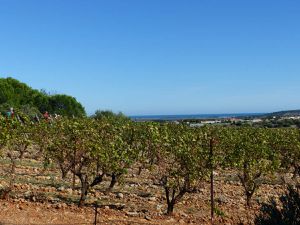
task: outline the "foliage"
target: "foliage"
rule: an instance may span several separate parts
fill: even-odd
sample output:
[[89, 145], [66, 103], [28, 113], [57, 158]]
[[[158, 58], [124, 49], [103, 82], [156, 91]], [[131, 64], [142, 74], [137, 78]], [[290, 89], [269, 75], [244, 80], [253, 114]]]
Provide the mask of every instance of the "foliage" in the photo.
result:
[[299, 129], [291, 128], [282, 128], [280, 129], [272, 129], [272, 145], [275, 150], [280, 153], [281, 161], [281, 167], [288, 171], [293, 168], [294, 179], [295, 178], [300, 175], [300, 133]]
[[261, 208], [260, 213], [255, 219], [255, 224], [258, 225], [296, 225], [300, 224], [300, 197], [299, 190], [289, 186], [286, 193], [280, 197], [280, 206], [273, 197], [268, 203], [264, 203]]
[[48, 127], [51, 139], [48, 144], [47, 151], [48, 157], [58, 164], [62, 174], [62, 178], [66, 177], [67, 173], [70, 171], [81, 180], [81, 196], [79, 204], [80, 206], [84, 203], [90, 187], [95, 185], [101, 182], [103, 175], [99, 170], [100, 167], [98, 159], [100, 155], [96, 139], [96, 132], [90, 119], [64, 119], [55, 121], [52, 125]]
[[10, 161], [10, 168], [7, 172], [9, 179], [9, 186], [4, 190], [3, 190], [1, 198], [5, 199], [9, 198], [9, 194], [12, 190], [15, 179], [15, 175], [17, 160], [22, 160], [25, 154], [26, 154], [31, 143], [30, 137], [31, 135], [31, 128], [32, 124], [28, 123], [28, 119], [24, 115], [22, 122], [16, 118], [10, 119], [6, 119], [5, 127], [6, 131], [5, 155]]
[[33, 89], [24, 83], [22, 83], [15, 79], [11, 78], [0, 78], [0, 111], [3, 115], [7, 111], [12, 107], [18, 109], [23, 112], [32, 117], [36, 114], [44, 113], [46, 111], [53, 114], [56, 113], [65, 116], [77, 116], [75, 117], [85, 116], [85, 111], [81, 104], [77, 102], [75, 98], [67, 95], [49, 95], [44, 91], [40, 91]]
[[96, 110], [95, 114], [91, 116], [93, 118], [97, 120], [105, 119], [108, 120], [121, 120], [119, 121], [126, 120], [130, 120], [130, 118], [125, 115], [121, 112], [117, 113], [115, 113], [109, 110]]
[[0, 152], [6, 144], [8, 137], [7, 131], [8, 133], [8, 127], [6, 118], [4, 117], [0, 114]]
[[110, 118], [104, 118], [100, 121], [97, 121], [97, 127], [98, 141], [100, 145], [99, 147], [105, 157], [102, 156], [100, 166], [104, 173], [112, 178], [108, 191], [112, 189], [118, 180], [123, 174], [127, 173], [127, 169], [138, 159], [139, 153], [138, 149], [134, 147], [136, 147], [136, 139], [134, 139], [135, 127], [130, 120], [116, 120], [110, 121]]
[[182, 198], [187, 193], [192, 192], [200, 181], [207, 175], [208, 169], [207, 164], [209, 155], [207, 153], [204, 148], [200, 147], [203, 140], [203, 134], [201, 130], [188, 127], [184, 125], [166, 124], [160, 134], [161, 138], [161, 142], [159, 150], [159, 159], [157, 163], [159, 172], [158, 177], [165, 191], [168, 208], [167, 209], [167, 214], [172, 214], [175, 206]]
[[85, 116], [85, 111], [82, 105], [78, 102], [77, 102], [75, 98], [67, 95], [61, 94], [57, 94], [55, 95], [49, 96], [49, 105], [47, 109], [48, 112], [52, 114], [56, 113], [57, 114], [69, 117], [81, 117]]
[[10, 118], [0, 116], [0, 146], [10, 150], [6, 155], [14, 165], [15, 160], [20, 160], [30, 145], [38, 150], [38, 157], [43, 158], [46, 166], [51, 161], [60, 169], [63, 179], [69, 174], [73, 175], [73, 188], [76, 176], [80, 181], [81, 195], [79, 204], [83, 205], [91, 187], [101, 183], [105, 175], [111, 178], [110, 191], [128, 170], [136, 165], [142, 169], [146, 168], [150, 170], [152, 178], [161, 185], [165, 192], [168, 214], [172, 213], [176, 204], [188, 193], [196, 191], [200, 182], [207, 181], [208, 175], [211, 174], [211, 183], [213, 183], [213, 171], [220, 168], [236, 170], [245, 191], [247, 204], [250, 205], [252, 197], [260, 186], [260, 179], [279, 170], [279, 166], [288, 170], [292, 168], [296, 169], [299, 164], [299, 130], [290, 128], [272, 129], [249, 127], [234, 127], [206, 126], [198, 128], [180, 124], [145, 122], [134, 122], [126, 117], [106, 112], [99, 112], [98, 117], [88, 118], [72, 118], [62, 117], [51, 122], [43, 121], [32, 123], [28, 117], [20, 111], [17, 111], [18, 117]]
[[280, 162], [278, 158], [278, 154], [275, 152], [270, 143], [269, 129], [259, 128], [242, 127], [235, 130], [234, 137], [234, 144], [232, 149], [229, 149], [228, 153], [230, 157], [231, 165], [239, 170], [239, 174], [238, 175], [243, 186], [245, 191], [246, 198], [246, 202], [247, 206], [251, 206], [251, 199], [254, 194], [260, 186], [260, 181], [261, 177], [266, 175], [271, 174], [280, 166]]

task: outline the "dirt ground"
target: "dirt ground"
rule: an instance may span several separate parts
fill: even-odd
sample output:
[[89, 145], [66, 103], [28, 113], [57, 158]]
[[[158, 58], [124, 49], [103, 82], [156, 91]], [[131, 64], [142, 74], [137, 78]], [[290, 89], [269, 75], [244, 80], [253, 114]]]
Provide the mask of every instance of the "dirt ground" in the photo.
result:
[[[103, 183], [92, 190], [87, 199], [87, 206], [80, 208], [76, 205], [80, 195], [78, 179], [76, 181], [77, 189], [72, 190], [70, 186], [71, 182], [60, 179], [58, 171], [54, 168], [43, 171], [41, 163], [32, 159], [22, 160], [17, 167], [15, 184], [9, 200], [0, 200], [0, 225], [19, 224], [94, 224], [95, 218], [95, 202], [99, 206], [97, 224], [210, 224], [210, 186], [209, 182], [203, 182], [197, 193], [187, 194], [181, 202], [176, 205], [174, 216], [165, 216], [166, 203], [162, 187], [156, 184], [148, 171], [144, 170], [140, 176], [136, 175], [136, 171], [129, 171], [121, 183], [117, 185], [111, 193], [106, 195], [105, 191], [109, 183], [108, 177]], [[258, 211], [260, 203], [265, 202], [271, 197], [277, 197], [283, 193], [283, 187], [280, 183], [280, 179], [272, 179], [272, 182], [265, 181], [253, 198], [253, 205], [251, 209], [246, 207], [242, 188], [235, 173], [231, 171], [218, 171], [215, 175], [215, 191], [216, 213], [215, 224], [251, 224], [255, 215]], [[8, 161], [2, 160], [0, 164], [1, 175], [0, 180], [0, 189], [6, 188], [9, 174], [4, 175], [9, 165]]]

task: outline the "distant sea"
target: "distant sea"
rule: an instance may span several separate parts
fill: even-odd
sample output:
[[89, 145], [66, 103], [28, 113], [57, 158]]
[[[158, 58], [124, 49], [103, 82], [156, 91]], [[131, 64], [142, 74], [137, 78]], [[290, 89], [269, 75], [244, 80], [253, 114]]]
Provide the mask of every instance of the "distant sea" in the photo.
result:
[[234, 113], [232, 114], [204, 114], [184, 115], [144, 115], [134, 116], [130, 116], [131, 119], [137, 121], [143, 121], [162, 120], [168, 120], [173, 121], [177, 120], [190, 119], [213, 119], [232, 118], [237, 118], [253, 116], [259, 116], [265, 114], [263, 113]]

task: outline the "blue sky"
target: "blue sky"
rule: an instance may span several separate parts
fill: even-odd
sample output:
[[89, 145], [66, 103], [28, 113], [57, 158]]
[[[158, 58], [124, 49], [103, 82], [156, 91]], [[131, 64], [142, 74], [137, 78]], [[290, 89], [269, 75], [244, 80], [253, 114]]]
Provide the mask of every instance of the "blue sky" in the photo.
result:
[[64, 93], [76, 97], [85, 107], [88, 113], [92, 113], [97, 109], [110, 109], [114, 111], [121, 111], [129, 115], [154, 114], [238, 113], [245, 112], [265, 112], [300, 108], [300, 0], [234, 0], [113, 0], [0, 0], [0, 77], [10, 76], [20, 80], [37, 89], [45, 89], [53, 93]]

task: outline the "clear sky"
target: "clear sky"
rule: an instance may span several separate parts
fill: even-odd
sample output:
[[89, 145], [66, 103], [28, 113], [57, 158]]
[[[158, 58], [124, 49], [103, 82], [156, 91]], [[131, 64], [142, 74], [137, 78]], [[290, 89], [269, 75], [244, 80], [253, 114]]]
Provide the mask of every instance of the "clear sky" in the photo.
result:
[[129, 115], [154, 114], [240, 113], [245, 112], [265, 112], [300, 108], [300, 0], [116, 0], [0, 0], [0, 77], [11, 76], [24, 82], [36, 89], [45, 89], [53, 93], [64, 93], [76, 97], [85, 107], [88, 113], [92, 113], [97, 109], [110, 109], [114, 111], [121, 111]]

